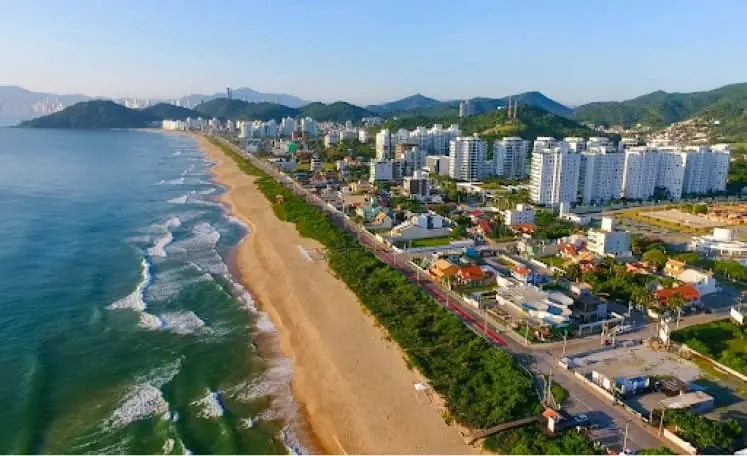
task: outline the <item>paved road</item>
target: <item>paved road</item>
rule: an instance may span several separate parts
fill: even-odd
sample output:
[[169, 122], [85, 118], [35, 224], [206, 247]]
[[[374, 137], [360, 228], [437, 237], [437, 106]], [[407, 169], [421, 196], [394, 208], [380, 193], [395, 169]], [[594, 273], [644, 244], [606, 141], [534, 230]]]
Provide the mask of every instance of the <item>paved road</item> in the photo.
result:
[[411, 280], [417, 283], [441, 305], [456, 315], [471, 329], [498, 348], [505, 349], [521, 360], [523, 365], [533, 373], [540, 383], [543, 375], [553, 372], [553, 381], [564, 387], [570, 396], [563, 408], [573, 414], [585, 414], [600, 427], [592, 433], [592, 437], [609, 447], [618, 449], [622, 448], [625, 425], [629, 423], [628, 448], [642, 449], [656, 447], [667, 443], [657, 438], [653, 429], [636, 420], [627, 412], [618, 406], [614, 406], [588, 386], [576, 379], [557, 364], [557, 354], [548, 349], [524, 345], [521, 336], [509, 329], [501, 328], [493, 321], [487, 320], [473, 307], [464, 303], [460, 296], [431, 279], [408, 261], [407, 255], [398, 254], [377, 240], [374, 235], [346, 218], [343, 213], [330, 206], [296, 181], [260, 159], [237, 148], [226, 142], [236, 151], [291, 190], [321, 210], [329, 212], [333, 219], [357, 238], [360, 243], [372, 251], [380, 260], [401, 271]]

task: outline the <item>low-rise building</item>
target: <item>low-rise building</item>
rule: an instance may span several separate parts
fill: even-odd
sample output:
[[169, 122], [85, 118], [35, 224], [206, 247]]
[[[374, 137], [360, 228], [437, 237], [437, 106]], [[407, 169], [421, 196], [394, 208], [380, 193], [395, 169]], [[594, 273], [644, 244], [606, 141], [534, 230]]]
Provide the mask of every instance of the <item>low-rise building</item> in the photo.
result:
[[508, 209], [504, 211], [504, 224], [508, 226], [518, 225], [533, 224], [535, 217], [535, 212], [533, 207], [525, 204], [518, 204], [514, 210]]
[[697, 289], [701, 296], [719, 292], [720, 290], [716, 281], [711, 273], [687, 267], [686, 263], [669, 258], [664, 268], [664, 274], [687, 284], [691, 284]]
[[429, 270], [429, 275], [435, 280], [441, 282], [454, 278], [459, 270], [458, 266], [445, 259], [436, 260]]
[[679, 295], [683, 299], [685, 305], [691, 305], [699, 302], [701, 295], [693, 284], [685, 284], [680, 286], [669, 288], [663, 288], [656, 291], [656, 297], [660, 304], [667, 306], [674, 295]]
[[708, 394], [702, 391], [692, 391], [672, 397], [660, 401], [659, 405], [661, 409], [667, 409], [686, 410], [695, 413], [701, 414], [710, 412], [713, 408], [715, 404], [715, 399]]
[[530, 319], [543, 326], [558, 327], [566, 326], [571, 323], [571, 319], [573, 299], [560, 292], [543, 290], [536, 286], [523, 284], [516, 280], [499, 277], [499, 288], [496, 293], [496, 300], [499, 305], [507, 306], [526, 315]]
[[429, 196], [431, 187], [430, 180], [427, 175], [427, 174], [420, 170], [415, 170], [412, 177], [405, 177], [403, 180], [403, 191], [412, 198], [420, 200], [426, 200]]
[[737, 240], [733, 229], [721, 228], [714, 228], [713, 234], [704, 236], [694, 236], [689, 245], [690, 250], [696, 251], [710, 257], [741, 258], [747, 258], [747, 243]]
[[588, 243], [588, 250], [602, 256], [611, 256], [615, 257], [631, 255], [630, 246], [630, 232], [614, 231], [614, 220], [609, 217], [603, 217], [601, 230], [591, 230], [587, 233]]
[[485, 271], [477, 265], [472, 264], [468, 265], [459, 266], [456, 276], [459, 283], [465, 286], [484, 286], [494, 282], [494, 276], [490, 271]]
[[449, 165], [450, 159], [448, 155], [430, 155], [425, 157], [425, 169], [432, 173], [443, 176], [449, 176]]
[[417, 214], [412, 216], [403, 223], [394, 227], [391, 231], [390, 235], [395, 240], [405, 240], [403, 241], [448, 236], [451, 230], [443, 216], [430, 212], [427, 213]]
[[592, 371], [592, 381], [608, 391], [625, 395], [634, 394], [650, 386], [650, 376], [643, 374], [634, 376], [616, 375], [613, 369], [607, 369], [603, 366], [599, 366]]

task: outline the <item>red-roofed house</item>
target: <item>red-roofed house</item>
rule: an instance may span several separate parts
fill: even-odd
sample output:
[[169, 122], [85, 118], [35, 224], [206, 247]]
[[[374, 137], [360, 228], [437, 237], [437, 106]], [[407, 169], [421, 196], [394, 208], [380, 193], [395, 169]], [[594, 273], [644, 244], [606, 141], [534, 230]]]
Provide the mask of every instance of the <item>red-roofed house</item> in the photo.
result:
[[488, 285], [493, 279], [493, 274], [482, 270], [478, 265], [463, 265], [465, 266], [460, 266], [457, 272], [457, 279], [460, 284], [467, 286], [479, 286]]
[[521, 265], [515, 265], [512, 269], [511, 274], [514, 278], [525, 283], [528, 283], [531, 275], [531, 271], [528, 267]]
[[484, 236], [488, 236], [493, 230], [493, 226], [491, 222], [484, 220], [478, 222], [477, 226], [477, 230]]
[[527, 224], [511, 225], [510, 228], [514, 231], [524, 234], [530, 235], [534, 233], [535, 226], [532, 222]]
[[472, 222], [475, 223], [484, 215], [484, 212], [476, 209], [469, 212], [469, 215]]
[[660, 289], [656, 291], [656, 296], [658, 301], [663, 304], [667, 304], [670, 299], [675, 295], [679, 295], [683, 297], [686, 305], [698, 302], [701, 296], [700, 292], [691, 284], [686, 284], [678, 287]]

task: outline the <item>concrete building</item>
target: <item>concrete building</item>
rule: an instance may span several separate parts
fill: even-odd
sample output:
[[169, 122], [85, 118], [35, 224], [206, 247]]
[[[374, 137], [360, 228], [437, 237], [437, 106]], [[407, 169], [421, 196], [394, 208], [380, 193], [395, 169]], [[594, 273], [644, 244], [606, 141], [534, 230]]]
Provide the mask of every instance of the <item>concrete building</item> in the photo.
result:
[[291, 117], [286, 117], [281, 120], [279, 131], [281, 136], [290, 137], [297, 128], [297, 123], [295, 119]]
[[689, 249], [703, 254], [709, 257], [736, 258], [747, 258], [747, 243], [736, 239], [735, 233], [733, 229], [723, 228], [714, 228], [713, 234], [704, 236], [694, 236], [690, 242]]
[[300, 122], [301, 126], [301, 132], [305, 135], [313, 137], [318, 134], [318, 129], [316, 121], [310, 117], [306, 117], [302, 118]]
[[496, 293], [496, 301], [501, 306], [505, 306], [524, 315], [543, 326], [560, 327], [570, 324], [572, 311], [573, 299], [566, 295], [557, 291], [546, 291], [534, 285], [525, 284], [516, 279], [498, 276], [497, 281], [499, 287]]
[[534, 223], [535, 212], [533, 207], [523, 204], [517, 204], [516, 209], [503, 210], [504, 220], [504, 224], [508, 226], [531, 224]]
[[533, 150], [542, 149], [546, 149], [556, 147], [560, 144], [560, 141], [552, 137], [537, 137], [533, 144]]
[[366, 129], [362, 128], [358, 130], [358, 141], [361, 143], [366, 143], [368, 140], [368, 133]]
[[436, 174], [444, 176], [449, 176], [449, 163], [450, 159], [448, 155], [432, 155], [430, 156], [426, 156], [424, 168], [430, 172]]
[[396, 181], [398, 176], [401, 174], [399, 169], [400, 163], [399, 161], [391, 160], [372, 160], [369, 165], [370, 166], [369, 175], [369, 182], [392, 182]]
[[388, 129], [383, 129], [377, 133], [375, 139], [375, 144], [376, 160], [388, 160], [393, 158], [393, 147], [392, 138], [390, 133]]
[[403, 189], [406, 194], [412, 198], [417, 199], [422, 201], [427, 199], [430, 193], [431, 185], [427, 174], [420, 170], [415, 170], [412, 176], [404, 177], [403, 182]]
[[[577, 199], [579, 179], [580, 154], [568, 150], [567, 145], [561, 142], [558, 146], [547, 148], [541, 146], [543, 143], [552, 144], [552, 141], [540, 142], [538, 137], [532, 156], [530, 183], [530, 195], [533, 202], [537, 204], [548, 205], [557, 205], [563, 202], [573, 202]], [[540, 147], [536, 147], [539, 141]]]
[[339, 143], [340, 139], [339, 133], [340, 132], [332, 130], [334, 131], [330, 131], [325, 135], [324, 140], [324, 144], [325, 148], [328, 148], [335, 144]]
[[681, 199], [683, 191], [685, 175], [685, 169], [687, 157], [687, 153], [683, 152], [679, 149], [675, 148], [663, 148], [659, 150], [660, 157], [656, 183], [656, 187], [662, 188], [668, 191], [669, 199], [676, 200]]
[[315, 155], [311, 158], [310, 167], [310, 169], [312, 173], [316, 173], [321, 171], [323, 168], [323, 164], [321, 158]]
[[622, 196], [623, 179], [626, 155], [609, 146], [592, 146], [580, 154], [579, 179], [579, 197], [584, 204], [604, 202], [609, 200], [618, 199]]
[[391, 230], [390, 234], [393, 239], [397, 241], [404, 240], [402, 241], [439, 237], [448, 236], [451, 231], [446, 221], [443, 217], [431, 212], [418, 214], [412, 216], [402, 224], [396, 226]]
[[625, 153], [623, 176], [623, 195], [626, 199], [633, 200], [647, 200], [653, 196], [657, 181], [660, 155], [655, 149], [644, 146], [633, 146], [625, 149]]
[[567, 137], [562, 140], [567, 144], [570, 151], [578, 153], [584, 152], [586, 149], [586, 140], [581, 137]]
[[494, 167], [494, 174], [499, 177], [514, 179], [522, 179], [528, 176], [529, 172], [529, 141], [523, 139], [519, 137], [505, 137], [501, 140], [496, 140], [493, 147], [494, 153], [493, 163]]
[[473, 182], [482, 180], [483, 174], [483, 168], [487, 155], [487, 142], [481, 139], [476, 134], [471, 137], [461, 137], [451, 140], [449, 158], [449, 176], [454, 179], [462, 181]]
[[476, 107], [474, 103], [470, 100], [465, 100], [460, 102], [459, 109], [459, 116], [460, 118], [464, 117], [468, 117], [472, 116], [476, 114]]
[[693, 413], [699, 414], [708, 413], [715, 407], [715, 398], [702, 391], [692, 391], [660, 401], [659, 406], [662, 409], [668, 409], [687, 410]]
[[602, 217], [601, 230], [590, 230], [587, 234], [588, 244], [586, 249], [600, 256], [611, 256], [615, 257], [631, 255], [630, 246], [630, 232], [615, 231], [614, 226], [614, 219], [610, 217]]

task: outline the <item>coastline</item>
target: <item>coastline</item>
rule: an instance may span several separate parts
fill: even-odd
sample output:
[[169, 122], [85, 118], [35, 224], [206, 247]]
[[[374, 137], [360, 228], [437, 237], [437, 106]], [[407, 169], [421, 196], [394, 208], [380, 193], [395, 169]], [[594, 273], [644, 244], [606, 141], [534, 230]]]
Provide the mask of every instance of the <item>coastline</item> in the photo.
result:
[[365, 312], [355, 295], [329, 271], [323, 259], [308, 260], [300, 253], [300, 247], [313, 254], [322, 247], [315, 240], [300, 237], [293, 224], [279, 220], [272, 211], [271, 205], [254, 185], [255, 178], [239, 170], [233, 160], [201, 136], [192, 135], [215, 166], [211, 170], [216, 181], [229, 189], [220, 198], [232, 214], [251, 227], [251, 231], [232, 252], [231, 263], [237, 279], [252, 293], [261, 309], [267, 313], [278, 331], [281, 353], [292, 361], [293, 373], [291, 388], [307, 425], [295, 430], [309, 448], [326, 453], [416, 453], [449, 454], [479, 453], [477, 449], [464, 443], [456, 426], [447, 426], [440, 415], [439, 400], [414, 391], [414, 384], [425, 381], [418, 372], [408, 369], [400, 349], [395, 343], [387, 340], [373, 318]]

